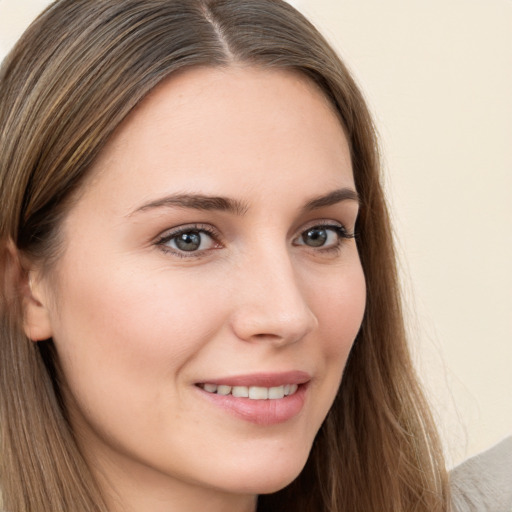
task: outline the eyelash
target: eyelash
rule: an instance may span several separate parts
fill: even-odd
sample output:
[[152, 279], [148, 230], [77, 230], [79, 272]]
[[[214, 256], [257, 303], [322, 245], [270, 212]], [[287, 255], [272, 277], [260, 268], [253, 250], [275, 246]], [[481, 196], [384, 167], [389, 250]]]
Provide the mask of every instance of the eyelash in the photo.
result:
[[[177, 249], [170, 248], [167, 244], [181, 235], [191, 233], [206, 234], [213, 240], [214, 248], [222, 248], [221, 237], [217, 230], [210, 225], [204, 224], [192, 224], [174, 229], [165, 233], [157, 239], [156, 244], [163, 252], [171, 254], [180, 258], [198, 258], [211, 249], [197, 250], [189, 252]], [[309, 246], [304, 243], [294, 243], [295, 246], [303, 246], [315, 252], [328, 253], [338, 253], [341, 249], [344, 241], [356, 238], [356, 234], [348, 232], [344, 225], [338, 224], [328, 223], [324, 221], [316, 221], [315, 223], [302, 229], [298, 236], [293, 240], [298, 240], [306, 233], [314, 229], [335, 231], [338, 239], [336, 244], [326, 247], [322, 246], [316, 247]]]
[[186, 252], [171, 248], [165, 244], [167, 244], [181, 235], [188, 233], [192, 233], [207, 234], [213, 241], [215, 245], [219, 248], [221, 244], [220, 240], [221, 238], [219, 233], [212, 226], [204, 224], [193, 224], [191, 225], [183, 226], [167, 232], [160, 237], [156, 242], [156, 245], [160, 247], [165, 253], [169, 253], [181, 258], [195, 258], [202, 256], [205, 250], [190, 251], [190, 255]]
[[296, 239], [300, 239], [309, 231], [317, 229], [320, 230], [330, 230], [335, 232], [338, 238], [334, 245], [326, 246], [320, 246], [317, 248], [303, 244], [294, 244], [297, 245], [303, 245], [313, 251], [328, 254], [337, 254], [340, 252], [345, 241], [356, 238], [355, 233], [349, 233], [344, 225], [324, 222], [324, 223], [316, 221], [315, 223], [303, 229]]

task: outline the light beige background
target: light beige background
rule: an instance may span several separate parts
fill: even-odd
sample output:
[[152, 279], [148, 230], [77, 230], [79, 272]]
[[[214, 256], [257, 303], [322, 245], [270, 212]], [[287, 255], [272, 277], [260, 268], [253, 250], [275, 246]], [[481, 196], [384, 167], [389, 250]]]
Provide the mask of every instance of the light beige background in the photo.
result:
[[[339, 50], [366, 93], [381, 134], [386, 178], [399, 248], [413, 350], [421, 373], [425, 381], [452, 465], [512, 433], [512, 0], [385, 0], [299, 0], [291, 2], [308, 15]], [[0, 56], [4, 55], [27, 24], [48, 2], [44, 0], [0, 0]]]

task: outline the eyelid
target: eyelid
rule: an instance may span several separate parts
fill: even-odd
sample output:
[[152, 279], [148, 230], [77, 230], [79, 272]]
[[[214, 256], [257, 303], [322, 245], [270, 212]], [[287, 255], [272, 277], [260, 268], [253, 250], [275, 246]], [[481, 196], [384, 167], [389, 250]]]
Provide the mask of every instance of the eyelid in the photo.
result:
[[[218, 249], [224, 246], [220, 232], [211, 224], [199, 223], [193, 223], [176, 226], [166, 230], [156, 237], [154, 244], [162, 251], [184, 259], [189, 258], [201, 258], [214, 249]], [[304, 246], [316, 252], [326, 252], [333, 251], [340, 248], [344, 240], [355, 238], [355, 234], [346, 228], [342, 222], [331, 219], [316, 219], [301, 226], [292, 240], [293, 245]], [[203, 249], [187, 252], [168, 246], [168, 242], [179, 235], [191, 231], [195, 231], [208, 235], [213, 241], [215, 246], [211, 248]], [[297, 243], [301, 236], [308, 230], [313, 228], [319, 228], [328, 229], [336, 231], [338, 238], [338, 243], [327, 246], [311, 247], [304, 243]]]
[[[316, 253], [326, 253], [339, 251], [344, 243], [349, 239], [357, 238], [354, 232], [347, 229], [345, 225], [341, 222], [330, 219], [317, 219], [302, 226], [293, 239], [293, 244], [315, 252]], [[304, 233], [314, 228], [317, 228], [335, 231], [338, 238], [336, 243], [331, 245], [314, 247], [302, 242], [303, 243], [298, 242], [304, 234]]]
[[193, 223], [191, 224], [185, 224], [168, 229], [163, 232], [156, 238], [155, 243], [156, 246], [166, 253], [169, 253], [181, 258], [197, 258], [212, 250], [213, 248], [187, 252], [178, 250], [166, 245], [169, 241], [183, 233], [194, 231], [208, 235], [214, 242], [216, 246], [215, 249], [220, 248], [222, 245], [221, 236], [218, 230], [209, 224], [197, 223]]
[[355, 237], [354, 229], [350, 230], [345, 223], [331, 219], [316, 219], [301, 226], [297, 232], [295, 238], [303, 233], [308, 230], [316, 227], [331, 228], [338, 228], [342, 229], [348, 238]]

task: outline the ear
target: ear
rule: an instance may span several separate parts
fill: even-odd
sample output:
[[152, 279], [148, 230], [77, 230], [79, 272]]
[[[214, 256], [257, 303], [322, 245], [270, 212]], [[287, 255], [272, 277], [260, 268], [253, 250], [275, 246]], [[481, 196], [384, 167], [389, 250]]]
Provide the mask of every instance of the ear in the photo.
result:
[[44, 284], [41, 278], [41, 272], [34, 267], [28, 259], [20, 255], [20, 251], [10, 239], [5, 246], [5, 287], [12, 300], [16, 300], [21, 302], [23, 313], [23, 328], [27, 337], [34, 342], [49, 339], [53, 336], [48, 307], [48, 299]]
[[35, 342], [45, 340], [51, 338], [53, 334], [51, 322], [48, 307], [48, 297], [43, 283], [38, 272], [31, 270], [25, 274], [24, 281], [22, 284], [23, 304], [24, 317], [23, 322], [24, 330], [27, 337]]

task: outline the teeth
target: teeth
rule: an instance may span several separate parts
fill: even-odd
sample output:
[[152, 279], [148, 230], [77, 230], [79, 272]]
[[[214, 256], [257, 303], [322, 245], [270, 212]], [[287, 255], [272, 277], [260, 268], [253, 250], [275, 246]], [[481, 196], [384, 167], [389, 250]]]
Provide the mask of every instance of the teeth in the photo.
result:
[[298, 385], [296, 384], [291, 384], [290, 387], [288, 395], [292, 395], [293, 394], [297, 391], [298, 387]]
[[268, 398], [271, 399], [279, 399], [284, 398], [285, 394], [284, 393], [284, 386], [278, 386], [280, 387], [275, 387], [269, 388], [268, 393]]
[[232, 388], [231, 386], [223, 385], [219, 385], [217, 388], [217, 394], [222, 395], [229, 395], [231, 392]]
[[231, 394], [235, 397], [242, 397], [256, 400], [277, 399], [281, 399], [286, 396], [293, 395], [298, 389], [298, 384], [289, 384], [269, 388], [265, 387], [253, 386], [249, 387], [245, 386], [236, 386], [218, 385], [205, 383], [201, 385], [202, 389], [208, 392], [226, 396]]
[[244, 386], [234, 386], [231, 392], [233, 396], [238, 397], [249, 397], [249, 388]]
[[216, 393], [217, 391], [217, 385], [213, 384], [204, 384], [204, 390], [209, 392], [212, 393]]
[[269, 395], [269, 388], [253, 386], [249, 388], [249, 398], [253, 399], [260, 400], [268, 399]]

